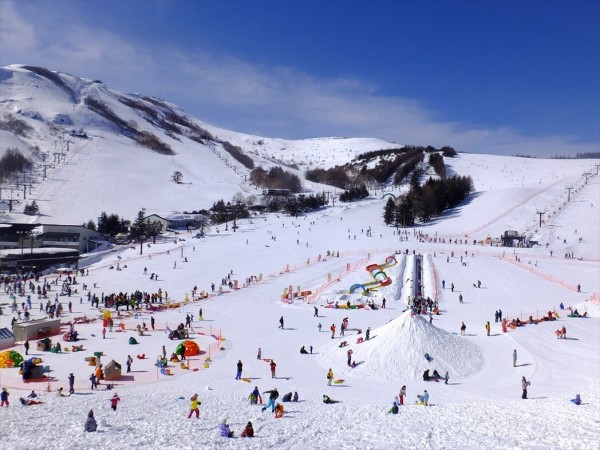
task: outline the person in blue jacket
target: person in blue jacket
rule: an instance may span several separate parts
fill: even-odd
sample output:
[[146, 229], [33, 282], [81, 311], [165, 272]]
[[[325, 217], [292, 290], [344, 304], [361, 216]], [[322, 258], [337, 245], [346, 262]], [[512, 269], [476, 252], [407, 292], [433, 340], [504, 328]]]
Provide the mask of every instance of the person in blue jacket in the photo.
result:
[[428, 390], [424, 390], [424, 392], [422, 398], [425, 406], [428, 406], [429, 395], [427, 391]]
[[222, 418], [220, 422], [218, 429], [219, 433], [220, 436], [229, 438], [233, 437], [233, 431], [231, 431], [226, 418]]
[[399, 409], [398, 405], [396, 401], [394, 401], [393, 404], [392, 408], [388, 410], [388, 414], [398, 414], [399, 410]]

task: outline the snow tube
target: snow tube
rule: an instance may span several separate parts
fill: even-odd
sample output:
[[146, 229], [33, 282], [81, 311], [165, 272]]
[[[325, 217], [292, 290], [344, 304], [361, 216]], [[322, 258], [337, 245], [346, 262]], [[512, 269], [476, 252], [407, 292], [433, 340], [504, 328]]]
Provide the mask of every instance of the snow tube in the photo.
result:
[[145, 359], [145, 354], [138, 354], [137, 357], [137, 359]]

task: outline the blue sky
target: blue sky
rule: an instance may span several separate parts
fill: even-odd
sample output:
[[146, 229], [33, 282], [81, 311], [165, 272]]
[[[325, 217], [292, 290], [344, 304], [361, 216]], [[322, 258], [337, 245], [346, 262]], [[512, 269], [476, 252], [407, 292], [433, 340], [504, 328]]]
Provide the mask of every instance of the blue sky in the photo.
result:
[[38, 65], [102, 81], [114, 89], [159, 97], [175, 103], [205, 122], [239, 131], [272, 137], [369, 136], [414, 145], [451, 145], [460, 151], [545, 156], [600, 150], [600, 1], [441, 1], [213, 0], [103, 0], [0, 0], [0, 66], [16, 63]]

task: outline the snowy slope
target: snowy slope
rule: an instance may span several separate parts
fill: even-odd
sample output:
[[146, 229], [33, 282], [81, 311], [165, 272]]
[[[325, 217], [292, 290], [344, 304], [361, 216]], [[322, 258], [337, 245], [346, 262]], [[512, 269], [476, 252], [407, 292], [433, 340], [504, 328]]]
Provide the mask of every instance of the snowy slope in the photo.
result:
[[[237, 233], [213, 226], [203, 240], [182, 233], [143, 249], [126, 247], [106, 253], [87, 266], [90, 275], [78, 278], [78, 293], [71, 297], [73, 312], [64, 314], [64, 323], [83, 316], [98, 319], [90, 325], [77, 325], [85, 351], [54, 354], [30, 350], [51, 368], [52, 382], [23, 384], [16, 368], [0, 369], [0, 385], [9, 389], [11, 406], [0, 408], [0, 439], [7, 448], [269, 448], [296, 449], [371, 448], [562, 448], [597, 448], [600, 413], [600, 232], [600, 177], [582, 175], [595, 172], [596, 160], [559, 161], [462, 154], [446, 162], [452, 171], [473, 177], [477, 192], [465, 204], [429, 224], [399, 232], [383, 225], [380, 192], [361, 202], [337, 205], [297, 218], [271, 214], [240, 221]], [[80, 223], [107, 209], [132, 216], [143, 205], [152, 213], [209, 205], [218, 198], [250, 187], [208, 147], [182, 138], [181, 143], [160, 133], [177, 155], [161, 156], [114, 134], [98, 116], [84, 114], [63, 88], [52, 92], [44, 103], [25, 108], [25, 101], [44, 80], [12, 67], [1, 72], [2, 100], [2, 107], [38, 112], [46, 122], [60, 113], [86, 122], [92, 139], [74, 139], [66, 159], [35, 190], [49, 221]], [[229, 274], [242, 286], [251, 275], [261, 282], [165, 311], [118, 318], [127, 331], [101, 333], [100, 312], [87, 302], [83, 282], [95, 294], [136, 291], [167, 292], [171, 303], [190, 297], [193, 287], [207, 291]], [[388, 272], [393, 284], [372, 293], [368, 299], [378, 304], [386, 297], [386, 309], [330, 309], [328, 303], [364, 300], [346, 293], [351, 285], [371, 281], [365, 267], [398, 252], [406, 254]], [[123, 364], [128, 354], [134, 356], [133, 372], [115, 384], [122, 401], [115, 413], [109, 408], [112, 391], [90, 391], [86, 358], [98, 351]], [[191, 336], [205, 353], [189, 360], [191, 370], [171, 364], [172, 376], [161, 374], [153, 363], [164, 347], [169, 355], [179, 342], [168, 340], [166, 332], [185, 320], [186, 313], [195, 316]], [[403, 314], [412, 277], [413, 253], [424, 255], [424, 292], [439, 302], [441, 312], [432, 321]], [[286, 414], [279, 420], [246, 400], [254, 385], [263, 391], [277, 387], [281, 394], [298, 391], [301, 402], [285, 405]], [[541, 246], [529, 249], [510, 249], [472, 243], [508, 230], [539, 232]], [[65, 78], [80, 99], [93, 93], [125, 117], [159, 134], [157, 129], [122, 107], [105, 86]], [[536, 319], [556, 309], [559, 321], [529, 325], [503, 333], [493, 314], [500, 308], [508, 319]], [[221, 417], [227, 417], [237, 437], [248, 420], [252, 420], [257, 438], [219, 438], [216, 429]], [[280, 296], [288, 286], [320, 293], [315, 302], [282, 303]], [[420, 375], [427, 368], [450, 373], [449, 384], [423, 382]], [[385, 414], [403, 384], [407, 386], [407, 399], [398, 416]], [[11, 326], [10, 297], [2, 285], [0, 327]], [[55, 396], [71, 371], [76, 375], [75, 394], [65, 399]], [[33, 389], [42, 394], [43, 405], [22, 407], [17, 400]], [[190, 395], [200, 394], [201, 420], [187, 419]], [[100, 427], [97, 433], [82, 432], [88, 410], [94, 409]], [[351, 324], [347, 336], [330, 338], [329, 325], [339, 326], [345, 316]], [[346, 368], [346, 348], [338, 345], [346, 339], [361, 364], [355, 369]], [[41, 124], [27, 143], [58, 139]], [[309, 160], [314, 148], [304, 143], [294, 148], [294, 159]], [[568, 318], [559, 303], [590, 313], [590, 318]], [[157, 329], [139, 337], [134, 328], [155, 318]], [[18, 92], [9, 90], [14, 77], [26, 77], [30, 86]], [[263, 358], [276, 360], [278, 377], [272, 379], [267, 362], [255, 356], [260, 346]], [[190, 185], [169, 183], [170, 173], [179, 168]], [[372, 341], [356, 345], [357, 330], [371, 328]], [[248, 383], [234, 380], [237, 360], [242, 360]], [[530, 379], [529, 400], [521, 400], [521, 376]], [[427, 388], [432, 406], [415, 406], [414, 401]], [[327, 387], [326, 374], [330, 367], [343, 383]], [[35, 294], [31, 311], [33, 318], [43, 317]], [[557, 340], [553, 331], [565, 325], [568, 339]], [[320, 402], [324, 393], [341, 402], [330, 406]], [[585, 403], [577, 407], [568, 401], [578, 393]], [[300, 346], [313, 347], [314, 355], [299, 355]], [[467, 325], [467, 336], [456, 335], [462, 322]], [[483, 327], [488, 320], [493, 328], [488, 338]], [[512, 367], [512, 351], [519, 354], [517, 367]], [[424, 351], [434, 357], [431, 365], [424, 362]], [[321, 156], [335, 164], [334, 151]], [[277, 329], [280, 316], [285, 318], [285, 329]], [[49, 300], [54, 301], [58, 286], [53, 285]], [[202, 308], [205, 321], [199, 324], [198, 309]], [[565, 187], [574, 187], [568, 203]], [[149, 273], [157, 273], [160, 281], [150, 281]], [[540, 228], [538, 210], [546, 211]], [[69, 298], [57, 297], [66, 308]], [[127, 344], [132, 335], [140, 344]], [[20, 341], [13, 349], [23, 352]]]

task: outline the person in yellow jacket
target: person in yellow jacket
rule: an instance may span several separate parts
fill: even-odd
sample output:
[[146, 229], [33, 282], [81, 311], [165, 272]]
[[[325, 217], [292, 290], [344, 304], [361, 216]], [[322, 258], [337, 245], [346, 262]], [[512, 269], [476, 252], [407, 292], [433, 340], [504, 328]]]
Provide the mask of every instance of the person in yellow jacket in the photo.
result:
[[485, 326], [486, 332], [487, 332], [487, 336], [490, 336], [490, 332], [491, 328], [490, 322], [488, 321]]
[[327, 374], [327, 382], [328, 386], [332, 386], [331, 385], [334, 375], [332, 369], [330, 368]]
[[198, 418], [199, 420], [199, 406], [201, 403], [198, 398], [198, 394], [194, 394], [190, 399], [191, 404], [190, 405], [190, 411], [188, 417], [189, 418], [191, 418], [193, 413], [195, 412], [197, 420]]

